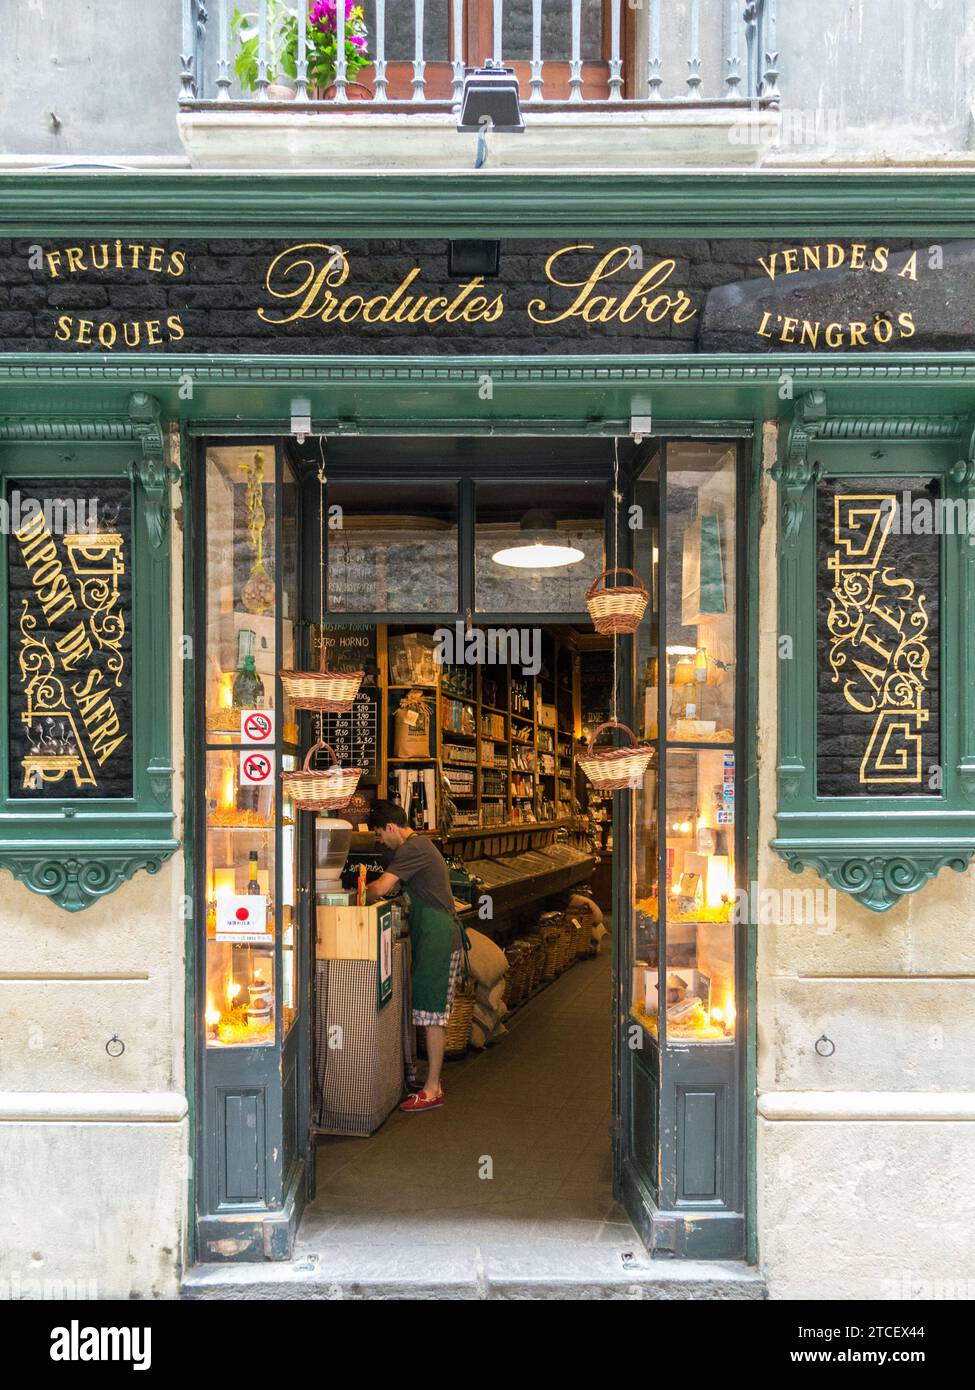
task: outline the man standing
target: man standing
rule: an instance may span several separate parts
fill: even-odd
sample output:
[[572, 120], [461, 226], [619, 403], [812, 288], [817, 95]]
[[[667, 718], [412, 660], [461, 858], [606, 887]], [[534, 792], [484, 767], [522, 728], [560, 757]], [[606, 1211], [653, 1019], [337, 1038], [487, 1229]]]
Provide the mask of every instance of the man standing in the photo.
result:
[[462, 955], [470, 945], [455, 911], [446, 862], [429, 837], [416, 834], [409, 826], [402, 806], [384, 799], [373, 804], [368, 821], [381, 845], [394, 853], [384, 873], [366, 887], [366, 896], [370, 903], [396, 892], [402, 884], [408, 899], [413, 962], [412, 977], [412, 1017], [415, 1025], [426, 1027], [426, 1047], [429, 1066], [424, 1088], [401, 1103], [400, 1110], [411, 1113], [442, 1107], [444, 1100], [440, 1079], [445, 1049], [447, 1019], [460, 973]]

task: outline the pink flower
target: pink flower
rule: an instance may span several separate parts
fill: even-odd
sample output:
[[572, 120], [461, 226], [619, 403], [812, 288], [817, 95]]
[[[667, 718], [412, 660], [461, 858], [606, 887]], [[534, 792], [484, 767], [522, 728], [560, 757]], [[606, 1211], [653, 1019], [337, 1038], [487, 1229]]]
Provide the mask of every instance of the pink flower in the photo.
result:
[[[337, 29], [337, 0], [318, 0], [311, 11], [310, 20], [311, 24], [326, 32], [335, 33]], [[353, 9], [357, 8], [357, 0], [345, 0], [346, 33], [347, 32]]]

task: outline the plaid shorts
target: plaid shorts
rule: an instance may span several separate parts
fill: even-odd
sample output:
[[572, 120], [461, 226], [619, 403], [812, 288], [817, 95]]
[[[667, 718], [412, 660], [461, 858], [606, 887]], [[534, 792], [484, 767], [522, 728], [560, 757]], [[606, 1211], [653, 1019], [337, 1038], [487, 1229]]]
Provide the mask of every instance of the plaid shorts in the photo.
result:
[[413, 1009], [412, 1018], [414, 1025], [425, 1026], [436, 1026], [445, 1027], [460, 974], [462, 951], [459, 949], [452, 952], [449, 971], [446, 1007], [444, 1013], [439, 1013]]

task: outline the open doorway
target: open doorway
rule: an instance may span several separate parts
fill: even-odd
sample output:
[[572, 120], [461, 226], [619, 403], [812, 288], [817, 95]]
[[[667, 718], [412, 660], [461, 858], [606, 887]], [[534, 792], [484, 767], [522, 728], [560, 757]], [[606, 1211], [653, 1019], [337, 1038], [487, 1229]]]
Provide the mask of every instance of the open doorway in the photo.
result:
[[[207, 907], [198, 945], [197, 1014], [207, 1029], [200, 1050], [200, 1227], [211, 1248], [251, 1230], [269, 1258], [287, 1258], [317, 1240], [386, 1244], [396, 1227], [412, 1241], [473, 1227], [539, 1240], [630, 1241], [629, 1219], [654, 1252], [735, 1255], [743, 1243], [740, 1078], [744, 1051], [735, 1011], [744, 973], [743, 937], [732, 921], [734, 886], [747, 860], [739, 798], [743, 785], [741, 556], [745, 513], [740, 447], [731, 441], [647, 442], [545, 435], [498, 438], [443, 435], [207, 443], [197, 505], [207, 522], [198, 555], [207, 662], [196, 671], [206, 722], [195, 777], [203, 792], [196, 850], [196, 891]], [[357, 909], [360, 874], [377, 881], [389, 868], [368, 822], [378, 801], [396, 803], [410, 832], [436, 844], [454, 911], [488, 960], [452, 1019], [444, 1105], [419, 1115], [399, 1111], [411, 1073], [423, 1083], [423, 1027], [413, 1027], [407, 914], [392, 897], [360, 927], [353, 950], [336, 914]], [[304, 763], [314, 773], [334, 764], [358, 770], [357, 785], [339, 814], [348, 833], [322, 845], [320, 817], [299, 808], [286, 779]], [[624, 564], [649, 601], [636, 635], [596, 633], [586, 594], [616, 564]], [[329, 669], [364, 672], [351, 709], [310, 714], [288, 700], [280, 671], [316, 669], [323, 652]], [[641, 742], [648, 756], [636, 783], [601, 793], [579, 771], [589, 738], [603, 727], [599, 747]], [[243, 897], [264, 923], [246, 933], [226, 909]], [[272, 713], [257, 759], [249, 706]], [[683, 1245], [684, 1228], [706, 1246]]]

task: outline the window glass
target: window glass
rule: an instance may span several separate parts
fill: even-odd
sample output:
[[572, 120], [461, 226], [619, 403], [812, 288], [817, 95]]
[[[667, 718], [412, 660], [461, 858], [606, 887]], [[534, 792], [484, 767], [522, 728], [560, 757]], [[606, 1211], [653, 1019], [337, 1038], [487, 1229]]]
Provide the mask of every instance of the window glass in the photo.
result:
[[454, 612], [458, 605], [458, 544], [456, 484], [433, 482], [383, 483], [335, 482], [328, 485], [326, 530], [328, 611], [334, 613], [375, 612]]
[[604, 483], [572, 480], [558, 483], [484, 482], [476, 486], [475, 577], [476, 605], [479, 612], [585, 613], [586, 590], [604, 568]]
[[[207, 529], [206, 780], [206, 960], [205, 1023], [207, 1046], [267, 1046], [275, 1041], [275, 960], [276, 898], [274, 741], [266, 736], [276, 697], [276, 656], [275, 449], [273, 445], [210, 448], [206, 457]], [[295, 500], [292, 496], [284, 555], [287, 580], [282, 610], [282, 651], [293, 665], [296, 601]], [[294, 876], [286, 857], [282, 897], [294, 903]]]
[[665, 505], [665, 531], [667, 738], [681, 742], [730, 742], [734, 738], [735, 604], [735, 451], [725, 444], [695, 443], [668, 445]]

